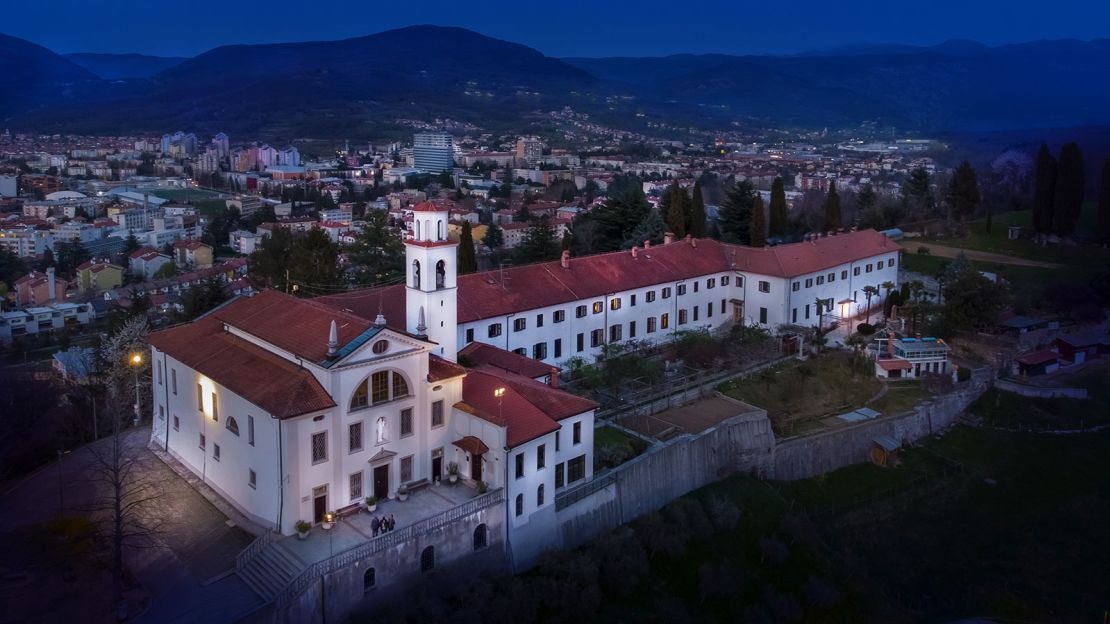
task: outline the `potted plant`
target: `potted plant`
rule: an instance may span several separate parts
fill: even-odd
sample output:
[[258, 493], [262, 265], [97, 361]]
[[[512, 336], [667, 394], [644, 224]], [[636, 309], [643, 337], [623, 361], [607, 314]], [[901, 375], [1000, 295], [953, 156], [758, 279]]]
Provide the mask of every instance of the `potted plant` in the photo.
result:
[[397, 491], [397, 497], [399, 501], [403, 501], [407, 500], [409, 494], [408, 489], [406, 485], [402, 484]]
[[487, 492], [489, 488], [488, 484], [484, 481], [478, 481], [476, 485], [477, 490], [481, 495]]
[[373, 496], [370, 496], [365, 498], [366, 507], [367, 511], [371, 513], [376, 511], [377, 502], [377, 498]]
[[450, 483], [456, 483], [458, 479], [459, 475], [459, 468], [458, 463], [452, 462], [448, 465], [448, 474]]
[[295, 529], [297, 533], [298, 539], [302, 540], [306, 539], [308, 535], [311, 528], [311, 524], [303, 520], [298, 520], [295, 524]]

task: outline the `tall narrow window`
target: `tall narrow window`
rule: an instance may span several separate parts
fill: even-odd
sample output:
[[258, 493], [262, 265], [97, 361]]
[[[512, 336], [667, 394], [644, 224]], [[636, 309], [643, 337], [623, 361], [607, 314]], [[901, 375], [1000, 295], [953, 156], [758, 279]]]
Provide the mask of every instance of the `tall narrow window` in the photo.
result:
[[537, 493], [536, 497], [537, 503], [537, 507], [541, 507], [544, 505], [545, 491], [544, 485], [540, 484], [537, 489]]
[[524, 506], [523, 494], [517, 494], [515, 501], [515, 515], [519, 517], [523, 514]]
[[217, 396], [215, 392], [211, 393], [212, 408], [212, 419], [217, 422], [219, 419]]
[[171, 382], [171, 386], [172, 392], [175, 396], [178, 394], [176, 369], [170, 369]]
[[400, 459], [400, 479], [402, 483], [407, 483], [412, 481], [414, 477], [413, 474], [413, 456], [408, 456]]
[[400, 422], [400, 436], [405, 437], [413, 435], [413, 408], [406, 408], [401, 411]]
[[431, 418], [431, 427], [437, 427], [444, 425], [444, 404], [443, 400], [438, 400], [432, 403]]
[[582, 422], [574, 422], [573, 426], [572, 444], [576, 445], [581, 443]]
[[311, 435], [311, 449], [312, 463], [315, 464], [327, 461], [327, 432], [318, 432]]
[[349, 446], [349, 453], [354, 453], [363, 450], [363, 423], [360, 421], [355, 423], [350, 424], [348, 428]]
[[543, 469], [545, 466], [545, 445], [539, 445], [537, 449], [537, 454], [536, 458], [537, 470]]
[[196, 388], [197, 392], [196, 396], [197, 400], [197, 408], [199, 412], [204, 412], [204, 398], [203, 386], [199, 383], [197, 383]]
[[248, 415], [248, 444], [254, 447], [255, 441], [255, 433], [254, 418], [252, 415]]
[[157, 382], [159, 386], [163, 385], [163, 364], [159, 361], [157, 364], [157, 376], [158, 382]]

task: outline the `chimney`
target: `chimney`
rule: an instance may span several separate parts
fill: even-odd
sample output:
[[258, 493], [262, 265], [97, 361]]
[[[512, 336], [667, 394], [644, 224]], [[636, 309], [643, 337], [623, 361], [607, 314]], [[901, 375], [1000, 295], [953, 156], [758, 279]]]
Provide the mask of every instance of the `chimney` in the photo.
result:
[[638, 257], [638, 246], [633, 246], [631, 249], [631, 255], [633, 259], [637, 259]]
[[337, 328], [335, 320], [333, 319], [330, 325], [327, 353], [328, 357], [333, 357], [336, 355], [338, 346], [337, 337]]
[[53, 303], [56, 299], [55, 291], [56, 287], [55, 276], [55, 271], [54, 267], [48, 267], [46, 270], [46, 274], [48, 282], [48, 293], [47, 300]]
[[378, 327], [383, 327], [387, 324], [385, 316], [379, 311], [374, 321], [374, 325]]
[[549, 386], [553, 388], [559, 388], [559, 375], [560, 369], [552, 365], [551, 370], [549, 377]]
[[668, 231], [664, 233], [664, 245], [668, 245], [674, 242], [675, 233]]
[[564, 270], [569, 270], [569, 266], [570, 254], [569, 250], [563, 250], [561, 256], [560, 262], [561, 266]]
[[643, 246], [645, 250], [651, 248], [651, 241], [649, 240], [644, 240], [643, 242]]

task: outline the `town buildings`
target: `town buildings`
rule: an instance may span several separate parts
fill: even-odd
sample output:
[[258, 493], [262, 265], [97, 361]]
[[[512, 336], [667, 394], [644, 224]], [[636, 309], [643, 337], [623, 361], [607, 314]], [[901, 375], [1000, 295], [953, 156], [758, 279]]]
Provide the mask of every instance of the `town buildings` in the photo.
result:
[[454, 139], [450, 134], [442, 133], [419, 133], [414, 135], [413, 154], [413, 167], [421, 171], [431, 173], [439, 173], [450, 170], [454, 165]]

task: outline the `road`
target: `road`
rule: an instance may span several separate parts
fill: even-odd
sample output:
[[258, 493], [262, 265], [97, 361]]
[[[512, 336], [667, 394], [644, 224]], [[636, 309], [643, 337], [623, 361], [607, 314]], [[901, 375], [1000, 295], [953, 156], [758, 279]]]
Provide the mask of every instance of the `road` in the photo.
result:
[[947, 246], [930, 243], [908, 240], [903, 243], [908, 253], [911, 249], [915, 251], [919, 248], [928, 248], [930, 255], [948, 258], [955, 258], [961, 253], [965, 254], [969, 260], [991, 263], [1041, 268], [1060, 268], [1061, 264], [1026, 259], [1002, 254]]

